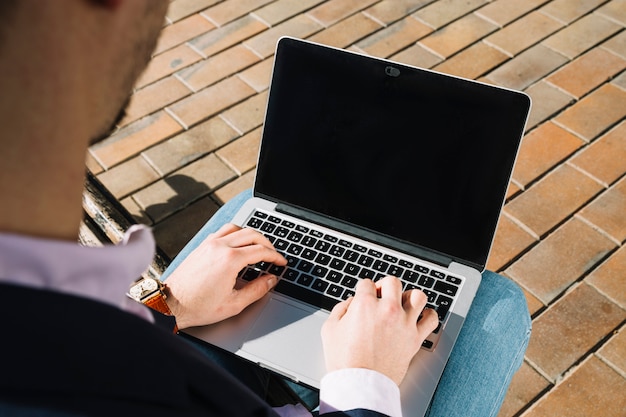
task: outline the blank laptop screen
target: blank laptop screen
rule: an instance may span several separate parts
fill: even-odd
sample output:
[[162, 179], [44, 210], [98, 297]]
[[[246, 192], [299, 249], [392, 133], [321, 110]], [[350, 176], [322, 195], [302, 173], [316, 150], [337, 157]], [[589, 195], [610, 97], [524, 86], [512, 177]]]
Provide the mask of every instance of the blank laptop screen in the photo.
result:
[[417, 246], [430, 249], [476, 266], [485, 265], [530, 105], [526, 95], [431, 72], [286, 38], [281, 40], [277, 51], [254, 192], [268, 199], [305, 209]]

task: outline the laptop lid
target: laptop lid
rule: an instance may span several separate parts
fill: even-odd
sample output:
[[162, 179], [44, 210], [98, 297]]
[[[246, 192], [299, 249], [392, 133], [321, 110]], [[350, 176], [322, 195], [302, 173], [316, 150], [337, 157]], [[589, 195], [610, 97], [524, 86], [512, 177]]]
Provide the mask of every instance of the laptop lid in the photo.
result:
[[486, 263], [530, 107], [530, 98], [522, 93], [291, 38], [280, 38], [277, 48], [254, 190], [254, 195], [277, 203], [277, 210], [327, 225], [411, 255], [421, 257], [445, 266], [455, 261], [482, 271]]

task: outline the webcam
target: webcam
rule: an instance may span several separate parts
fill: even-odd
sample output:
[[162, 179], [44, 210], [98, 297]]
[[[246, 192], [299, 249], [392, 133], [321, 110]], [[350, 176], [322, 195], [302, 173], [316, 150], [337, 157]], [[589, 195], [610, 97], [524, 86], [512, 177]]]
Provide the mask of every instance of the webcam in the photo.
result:
[[400, 74], [400, 70], [397, 68], [390, 66], [386, 66], [385, 69], [385, 74], [389, 76], [396, 77], [398, 77]]

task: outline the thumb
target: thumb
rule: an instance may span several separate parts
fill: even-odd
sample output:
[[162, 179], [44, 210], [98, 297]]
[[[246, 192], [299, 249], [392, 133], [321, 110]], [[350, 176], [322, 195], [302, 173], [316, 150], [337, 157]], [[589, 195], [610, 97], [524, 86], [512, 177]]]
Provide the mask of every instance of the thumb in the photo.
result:
[[278, 282], [276, 275], [267, 275], [262, 275], [255, 279], [247, 283], [244, 286], [237, 290], [237, 303], [241, 308], [242, 310], [249, 305], [258, 300], [268, 293]]

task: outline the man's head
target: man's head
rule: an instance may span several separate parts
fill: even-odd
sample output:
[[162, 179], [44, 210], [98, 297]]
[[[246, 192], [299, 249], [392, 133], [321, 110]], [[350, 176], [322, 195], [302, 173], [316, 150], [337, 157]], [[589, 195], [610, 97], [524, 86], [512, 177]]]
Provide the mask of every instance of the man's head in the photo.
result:
[[52, 236], [72, 236], [68, 225], [75, 220], [77, 229], [80, 218], [80, 193], [84, 176], [84, 158], [88, 145], [109, 132], [127, 103], [134, 84], [148, 62], [163, 24], [169, 0], [0, 0], [0, 89], [3, 93], [0, 102], [0, 144], [3, 151], [3, 164], [0, 168], [0, 193], [4, 196], [0, 208], [0, 230]]

